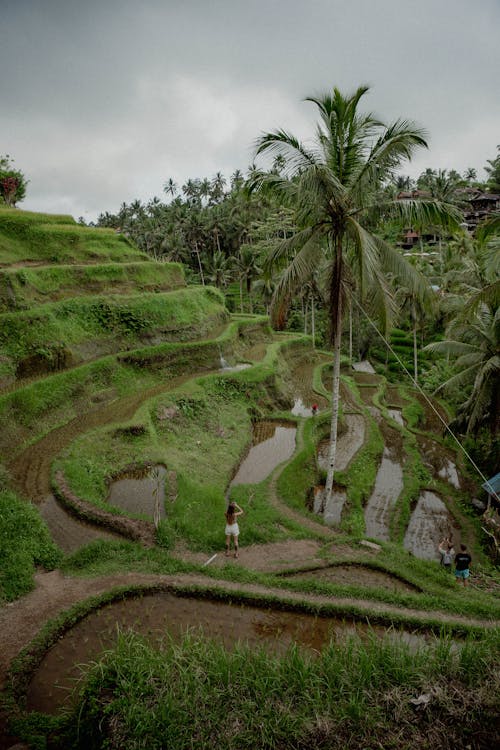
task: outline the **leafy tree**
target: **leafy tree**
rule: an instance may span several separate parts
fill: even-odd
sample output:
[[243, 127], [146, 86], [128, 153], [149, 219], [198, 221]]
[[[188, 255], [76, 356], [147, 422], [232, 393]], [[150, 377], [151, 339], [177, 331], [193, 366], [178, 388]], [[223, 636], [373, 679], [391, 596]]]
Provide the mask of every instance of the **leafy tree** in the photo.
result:
[[26, 179], [24, 174], [19, 170], [14, 168], [12, 158], [8, 154], [4, 156], [0, 156], [0, 200], [9, 206], [14, 206], [25, 198], [28, 181]]
[[401, 255], [379, 237], [373, 229], [377, 217], [394, 211], [411, 223], [447, 221], [451, 223], [459, 218], [454, 208], [434, 198], [393, 200], [381, 199], [381, 189], [403, 160], [410, 158], [416, 148], [426, 145], [423, 131], [407, 121], [399, 120], [387, 126], [371, 114], [361, 114], [358, 104], [369, 88], [361, 85], [354, 94], [346, 96], [335, 87], [332, 94], [307, 99], [316, 105], [320, 117], [313, 148], [307, 147], [284, 129], [265, 134], [257, 141], [257, 154], [283, 155], [287, 162], [286, 176], [270, 172], [255, 172], [252, 182], [253, 187], [271, 191], [295, 209], [299, 230], [293, 237], [282, 240], [273, 252], [273, 260], [292, 257], [276, 288], [273, 305], [274, 322], [281, 323], [294, 293], [309, 278], [324, 256], [329, 260], [328, 295], [334, 354], [330, 447], [325, 495], [326, 502], [331, 497], [335, 464], [339, 399], [339, 379], [342, 314], [350, 283], [359, 286], [361, 296], [369, 292], [387, 326], [391, 308], [391, 297], [384, 272], [391, 271], [417, 293], [424, 282]]
[[459, 429], [465, 429], [467, 434], [476, 432], [483, 424], [488, 423], [494, 433], [498, 432], [500, 409], [500, 307], [478, 302], [473, 298], [465, 307], [462, 316], [450, 325], [448, 331], [449, 336], [446, 340], [429, 344], [425, 349], [456, 358], [455, 366], [458, 371], [438, 388], [437, 392], [442, 390], [457, 389], [463, 394], [463, 400], [457, 411], [457, 416], [450, 426]]
[[485, 171], [488, 173], [487, 186], [490, 192], [495, 193], [500, 193], [500, 143], [497, 147], [498, 153], [495, 159], [487, 160], [488, 166], [485, 166]]

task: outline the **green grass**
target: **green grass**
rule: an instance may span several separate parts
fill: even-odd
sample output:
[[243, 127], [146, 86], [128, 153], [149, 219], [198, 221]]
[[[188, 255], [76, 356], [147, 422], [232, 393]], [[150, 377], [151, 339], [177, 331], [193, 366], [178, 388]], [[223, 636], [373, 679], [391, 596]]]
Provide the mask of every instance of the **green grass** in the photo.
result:
[[9, 268], [0, 270], [0, 312], [27, 309], [48, 302], [52, 302], [71, 297], [83, 296], [83, 294], [128, 294], [135, 292], [167, 291], [185, 286], [183, 268], [179, 263], [159, 263], [151, 261], [120, 262], [90, 265], [54, 265], [38, 267]]
[[126, 237], [106, 229], [96, 229], [78, 225], [69, 217], [44, 215], [17, 210], [13, 211], [3, 210], [0, 214], [0, 252], [4, 264], [24, 262], [67, 263], [79, 263], [93, 261], [118, 261], [149, 260], [148, 256], [134, 247]]
[[[362, 749], [375, 747], [396, 748], [467, 745], [479, 733], [485, 746], [493, 747], [499, 735], [494, 719], [500, 709], [500, 659], [499, 634], [493, 634], [481, 641], [469, 640], [456, 652], [450, 640], [445, 638], [413, 652], [407, 645], [373, 636], [363, 640], [356, 636], [342, 644], [333, 642], [318, 655], [307, 654], [294, 645], [283, 656], [273, 655], [264, 649], [250, 649], [242, 644], [229, 649], [194, 632], [184, 636], [180, 643], [166, 639], [160, 651], [135, 634], [119, 634], [116, 647], [90, 669], [75, 712], [59, 725], [59, 742], [53, 747], [98, 748], [106, 746], [123, 748], [222, 748], [303, 749], [312, 747]], [[409, 700], [430, 692], [432, 699], [424, 712], [417, 712]], [[450, 687], [460, 696], [460, 700], [453, 700]]]
[[[54, 472], [61, 468], [74, 493], [100, 507], [108, 508], [105, 500], [107, 489], [105, 478], [134, 462], [162, 463], [177, 474], [177, 497], [174, 503], [166, 502], [167, 524], [175, 538], [183, 538], [192, 549], [208, 551], [220, 549], [226, 503], [224, 490], [228, 486], [234, 470], [251, 440], [251, 416], [249, 412], [249, 396], [252, 391], [254, 400], [270, 401], [264, 368], [264, 379], [250, 384], [240, 377], [236, 379], [226, 375], [207, 376], [162, 396], [147, 401], [136, 413], [133, 423], [143, 425], [144, 433], [133, 437], [111, 427], [87, 433], [71, 444], [54, 465]], [[247, 508], [241, 537], [244, 544], [259, 543], [280, 540], [304, 534], [296, 525], [283, 523], [279, 515], [267, 502], [266, 484], [251, 487], [235, 487], [231, 493]]]
[[226, 318], [222, 295], [207, 286], [172, 291], [167, 293], [149, 293], [101, 297], [97, 296], [79, 297], [33, 308], [28, 311], [0, 315], [0, 358], [12, 360], [16, 365], [28, 357], [35, 358], [38, 367], [53, 369], [57, 353], [63, 350], [78, 358], [82, 356], [78, 347], [85, 344], [91, 355], [97, 356], [100, 349], [115, 349], [126, 348], [144, 337], [155, 335], [165, 341], [187, 340], [206, 336], [214, 325], [220, 325]]
[[[187, 380], [190, 373], [219, 369], [221, 348], [227, 356], [229, 350], [243, 350], [262, 329], [259, 323], [232, 322], [218, 339], [194, 343], [169, 343], [154, 347], [138, 349], [116, 356], [112, 355], [62, 373], [55, 374], [0, 397], [0, 449], [12, 456], [14, 445], [19, 453], [27, 443], [35, 442], [49, 431], [94, 408], [94, 399], [98, 394], [100, 404], [165, 384], [165, 391], [169, 388], [168, 384], [175, 376], [184, 376]], [[260, 382], [264, 376], [272, 377], [272, 360], [258, 374], [251, 374], [257, 367], [249, 371], [248, 381], [254, 377]], [[278, 346], [272, 354], [275, 359], [278, 355]], [[233, 379], [237, 380], [240, 373], [234, 373]], [[247, 343], [247, 332], [250, 337]]]
[[34, 586], [33, 579], [35, 566], [42, 566], [50, 570], [60, 564], [62, 555], [51, 539], [49, 532], [36, 507], [20, 499], [10, 490], [0, 490], [0, 601], [11, 601], [31, 590]]

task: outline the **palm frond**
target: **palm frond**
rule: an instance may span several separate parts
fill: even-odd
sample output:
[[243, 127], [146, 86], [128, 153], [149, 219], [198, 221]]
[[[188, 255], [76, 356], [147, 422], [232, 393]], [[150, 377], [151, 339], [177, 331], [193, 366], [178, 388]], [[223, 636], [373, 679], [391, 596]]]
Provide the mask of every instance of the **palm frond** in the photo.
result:
[[471, 313], [475, 313], [482, 305], [486, 305], [492, 309], [497, 310], [500, 308], [500, 280], [498, 280], [485, 287], [473, 296], [466, 304], [464, 310], [464, 315], [469, 317]]
[[317, 158], [315, 154], [304, 146], [295, 136], [281, 129], [273, 132], [263, 134], [256, 142], [255, 147], [255, 153], [258, 155], [265, 153], [272, 155], [280, 155], [284, 157], [289, 170], [292, 174], [296, 174], [308, 167], [318, 162]]
[[287, 238], [275, 240], [270, 250], [264, 263], [264, 268], [268, 270], [274, 266], [296, 254], [303, 248], [308, 248], [311, 241], [315, 238], [319, 241], [319, 233], [317, 227], [308, 227]]
[[399, 119], [387, 127], [377, 140], [361, 168], [354, 178], [352, 188], [353, 192], [359, 193], [366, 190], [366, 185], [380, 184], [402, 161], [411, 159], [415, 150], [420, 147], [427, 148], [427, 132], [410, 121]]
[[460, 356], [462, 355], [476, 353], [476, 347], [472, 345], [459, 341], [449, 339], [431, 343], [424, 347], [424, 351], [439, 353], [452, 356]]
[[424, 198], [420, 199], [397, 199], [393, 201], [384, 203], [380, 203], [375, 208], [380, 212], [385, 212], [400, 218], [407, 226], [442, 226], [450, 230], [456, 229], [463, 219], [463, 215], [459, 208], [452, 204], [430, 198]]
[[476, 376], [477, 366], [463, 370], [455, 374], [434, 390], [435, 395], [443, 390], [454, 388], [462, 388], [473, 383]]

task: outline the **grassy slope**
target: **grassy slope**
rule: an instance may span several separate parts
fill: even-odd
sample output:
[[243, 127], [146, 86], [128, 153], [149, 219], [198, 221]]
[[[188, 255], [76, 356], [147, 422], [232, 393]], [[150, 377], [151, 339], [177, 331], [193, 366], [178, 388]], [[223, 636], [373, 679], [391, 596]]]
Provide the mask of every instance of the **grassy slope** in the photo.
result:
[[27, 312], [0, 314], [0, 356], [4, 369], [8, 366], [15, 372], [16, 366], [26, 357], [35, 355], [38, 364], [52, 370], [51, 357], [62, 349], [73, 353], [79, 359], [78, 345], [89, 343], [94, 344], [89, 350], [90, 357], [99, 353], [99, 342], [110, 342], [106, 348], [118, 350], [129, 348], [132, 343], [137, 343], [137, 337], [146, 337], [158, 332], [164, 341], [184, 339], [206, 335], [212, 326], [226, 317], [221, 294], [209, 287], [176, 290], [164, 293], [144, 293], [139, 295], [101, 296], [79, 297], [33, 308]]
[[101, 263], [93, 265], [53, 265], [41, 267], [8, 268], [0, 270], [0, 313], [31, 308], [37, 305], [86, 294], [128, 294], [140, 292], [165, 291], [185, 286], [183, 267], [177, 263], [158, 263], [154, 261], [139, 262]]
[[61, 216], [57, 217], [21, 211], [3, 209], [0, 213], [0, 255], [2, 264], [33, 262], [56, 263], [76, 263], [102, 261], [119, 261], [148, 260], [148, 256], [138, 250], [123, 236], [107, 229], [94, 229], [78, 225], [69, 217]]

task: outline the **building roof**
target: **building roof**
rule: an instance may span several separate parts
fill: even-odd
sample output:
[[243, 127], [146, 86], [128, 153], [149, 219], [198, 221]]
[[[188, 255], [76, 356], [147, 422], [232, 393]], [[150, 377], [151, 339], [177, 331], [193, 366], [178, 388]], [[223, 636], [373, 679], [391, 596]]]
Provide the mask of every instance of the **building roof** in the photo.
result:
[[500, 472], [486, 482], [481, 485], [484, 490], [489, 494], [493, 494], [500, 495]]

